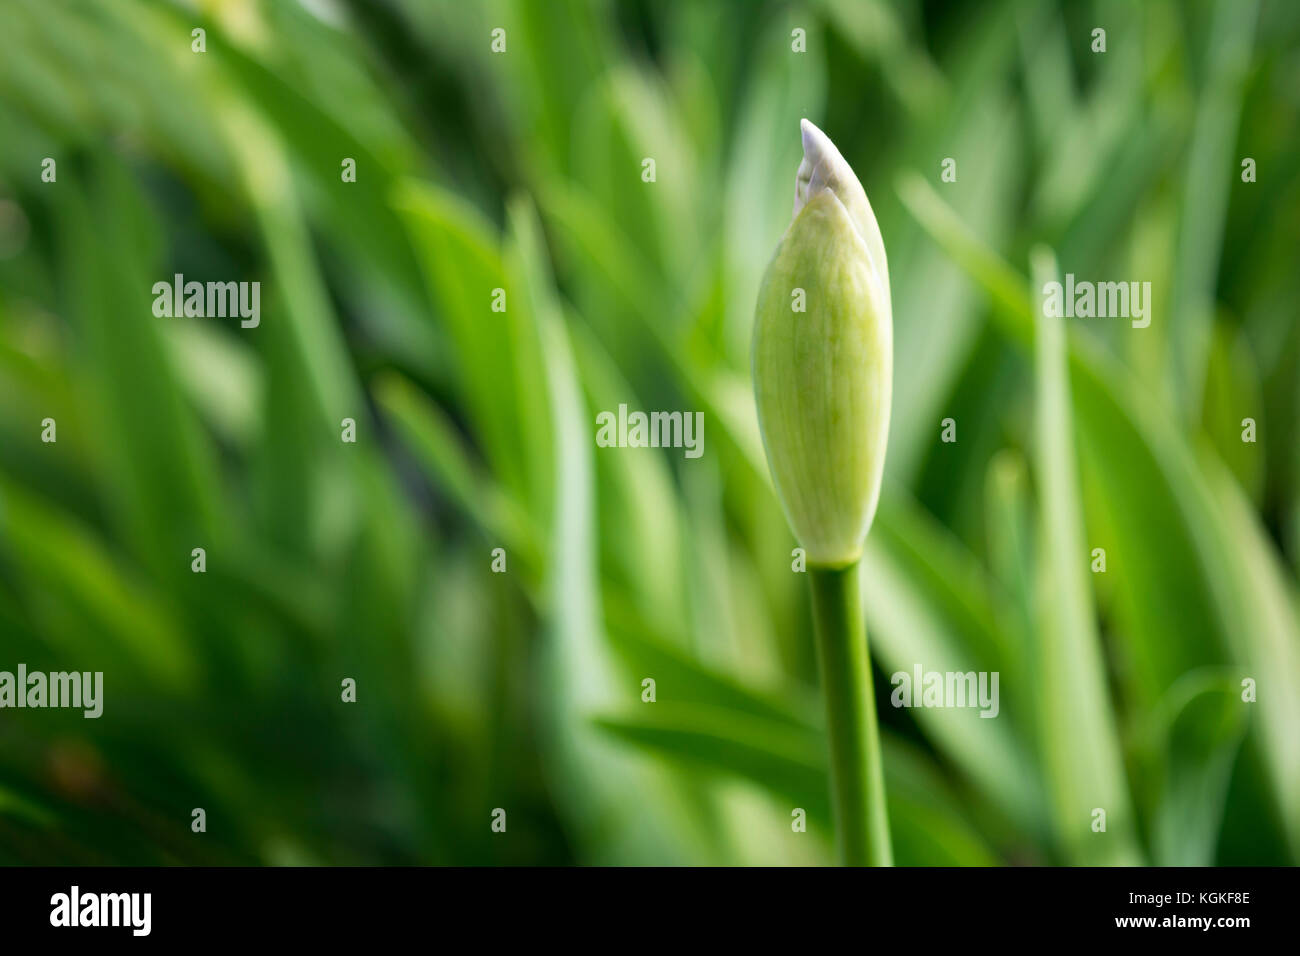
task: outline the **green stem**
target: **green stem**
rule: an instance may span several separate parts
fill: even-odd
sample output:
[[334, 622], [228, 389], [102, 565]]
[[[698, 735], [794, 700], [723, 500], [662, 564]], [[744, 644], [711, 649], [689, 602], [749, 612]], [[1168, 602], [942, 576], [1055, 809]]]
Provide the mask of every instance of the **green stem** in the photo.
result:
[[823, 692], [827, 707], [833, 813], [841, 863], [845, 865], [891, 866], [892, 862], [879, 738], [869, 655], [862, 612], [858, 562], [842, 568], [809, 566], [814, 621]]

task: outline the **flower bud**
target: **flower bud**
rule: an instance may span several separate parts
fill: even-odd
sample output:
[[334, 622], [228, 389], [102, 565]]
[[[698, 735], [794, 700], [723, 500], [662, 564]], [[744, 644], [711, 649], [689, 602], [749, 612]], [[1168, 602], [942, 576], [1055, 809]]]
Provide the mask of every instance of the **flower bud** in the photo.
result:
[[804, 157], [797, 174], [793, 218], [766, 271], [758, 296], [753, 347], [753, 371], [758, 417], [774, 485], [791, 528], [812, 564], [838, 566], [856, 561], [877, 507], [886, 448], [892, 388], [892, 316], [885, 250], [871, 206], [857, 177], [825, 134], [805, 119], [802, 123]]

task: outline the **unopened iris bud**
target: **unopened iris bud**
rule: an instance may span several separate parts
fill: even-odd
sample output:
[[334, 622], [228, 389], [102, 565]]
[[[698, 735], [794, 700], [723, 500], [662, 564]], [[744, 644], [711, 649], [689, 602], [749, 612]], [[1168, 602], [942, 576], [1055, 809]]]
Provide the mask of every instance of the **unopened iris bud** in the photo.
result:
[[793, 218], [765, 274], [758, 297], [753, 348], [753, 370], [758, 416], [772, 478], [787, 519], [810, 563], [831, 566], [848, 565], [858, 559], [878, 503], [886, 448], [892, 388], [892, 313], [885, 252], [876, 219], [860, 182], [832, 142], [812, 122], [802, 121], [803, 160], [797, 172]]

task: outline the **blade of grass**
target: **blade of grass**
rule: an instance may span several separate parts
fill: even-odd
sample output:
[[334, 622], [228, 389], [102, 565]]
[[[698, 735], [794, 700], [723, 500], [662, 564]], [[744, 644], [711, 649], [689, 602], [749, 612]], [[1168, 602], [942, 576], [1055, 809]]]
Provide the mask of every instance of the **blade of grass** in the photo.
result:
[[[596, 726], [628, 743], [656, 752], [690, 767], [751, 781], [779, 801], [804, 810], [821, 829], [830, 826], [831, 809], [825, 784], [827, 771], [824, 748], [818, 734], [716, 707], [669, 704], [646, 714], [596, 717]], [[894, 738], [884, 737], [888, 808], [897, 860], [902, 865], [993, 865], [995, 856], [963, 818], [956, 799], [945, 790], [942, 779], [922, 758]]]
[[1171, 371], [1182, 411], [1192, 422], [1199, 418], [1213, 319], [1214, 297], [1230, 188], [1233, 181], [1236, 136], [1259, 5], [1256, 0], [1220, 0], [1214, 5], [1213, 24], [1208, 34], [1207, 67], [1190, 148], [1179, 241], [1172, 316], [1179, 324], [1179, 334], [1171, 338]]
[[1152, 760], [1159, 765], [1158, 780], [1149, 787], [1156, 800], [1151, 840], [1154, 863], [1163, 866], [1213, 866], [1231, 776], [1246, 728], [1246, 708], [1233, 675], [1202, 671], [1188, 673], [1174, 685], [1153, 715], [1147, 744]]
[[[1036, 366], [1037, 397], [1035, 470], [1040, 488], [1039, 516], [1044, 572], [1040, 581], [1042, 621], [1038, 654], [1042, 692], [1041, 743], [1057, 838], [1068, 859], [1077, 863], [1133, 864], [1137, 859], [1132, 811], [1105, 676], [1104, 663], [1090, 590], [1086, 577], [1087, 550], [1084, 546], [1080, 496], [1073, 449], [1074, 429], [1071, 410], [1064, 322], [1041, 306], [1037, 318]], [[1056, 278], [1055, 259], [1041, 248], [1034, 253], [1034, 279], [1038, 287]], [[1104, 832], [1096, 831], [1096, 810], [1104, 810]]]

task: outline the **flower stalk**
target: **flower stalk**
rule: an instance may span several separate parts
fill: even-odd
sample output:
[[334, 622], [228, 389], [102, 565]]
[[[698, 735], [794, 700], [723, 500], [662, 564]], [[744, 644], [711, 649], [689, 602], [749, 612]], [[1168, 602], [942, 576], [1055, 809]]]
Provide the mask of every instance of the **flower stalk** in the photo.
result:
[[853, 866], [892, 866], [892, 852], [887, 817], [882, 763], [869, 656], [862, 613], [859, 561], [842, 568], [810, 566], [808, 570], [821, 682], [827, 708], [833, 814], [841, 863]]

